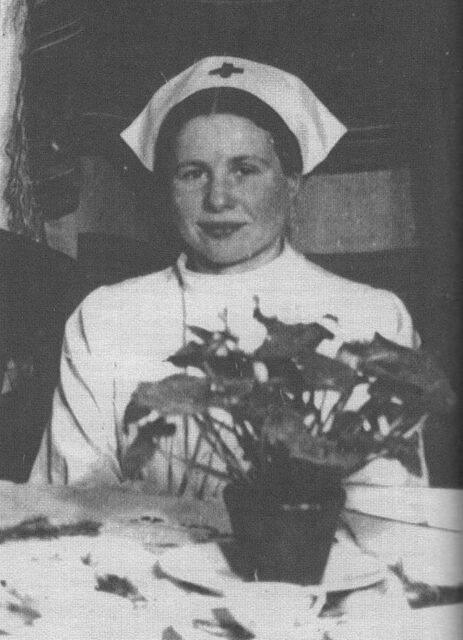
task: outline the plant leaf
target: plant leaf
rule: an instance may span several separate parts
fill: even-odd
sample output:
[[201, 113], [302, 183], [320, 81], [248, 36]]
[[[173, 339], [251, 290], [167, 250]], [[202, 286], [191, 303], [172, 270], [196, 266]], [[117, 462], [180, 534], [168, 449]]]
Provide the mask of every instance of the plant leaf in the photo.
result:
[[[291, 388], [295, 392], [304, 390], [303, 381], [301, 377], [300, 369], [298, 369], [294, 361], [287, 357], [267, 357], [262, 360], [267, 368], [270, 382], [274, 384], [282, 384]], [[256, 357], [255, 362], [259, 361]]]
[[252, 425], [254, 433], [258, 436], [264, 422], [268, 415], [270, 409], [275, 403], [275, 392], [271, 385], [255, 385], [249, 394], [244, 396], [241, 403], [230, 407], [230, 412], [237, 423], [241, 424], [247, 421]]
[[336, 439], [339, 443], [347, 442], [363, 431], [363, 416], [357, 412], [351, 411], [343, 411], [335, 415], [330, 431], [326, 435], [327, 438], [331, 440]]
[[[362, 457], [360, 453], [349, 449], [342, 449], [337, 443], [330, 440], [325, 436], [312, 436], [307, 430], [300, 415], [287, 408], [279, 408], [272, 411], [265, 422], [263, 429], [263, 435], [270, 446], [277, 450], [283, 446], [287, 451], [290, 458], [330, 467], [343, 474], [349, 473], [358, 464]], [[267, 453], [271, 455], [271, 450]]]
[[205, 378], [201, 378], [184, 374], [175, 374], [153, 383], [145, 382], [139, 384], [132, 397], [132, 402], [137, 405], [155, 410], [161, 415], [192, 415], [205, 412], [209, 406], [210, 396], [210, 382]]
[[195, 335], [201, 339], [206, 354], [210, 356], [218, 355], [219, 356], [223, 356], [227, 353], [233, 351], [237, 348], [238, 338], [232, 334], [228, 330], [222, 331], [209, 331], [196, 326], [189, 326], [188, 329]]
[[232, 350], [225, 349], [225, 354], [221, 355], [216, 355], [207, 345], [194, 342], [190, 342], [167, 359], [167, 360], [176, 366], [184, 368], [190, 366], [200, 369], [206, 373], [217, 376], [238, 377], [252, 375], [252, 360], [243, 351], [238, 349]]
[[232, 334], [228, 330], [222, 331], [210, 331], [194, 325], [189, 325], [188, 328], [191, 332], [202, 340], [205, 344], [223, 343], [230, 340], [235, 343], [238, 343], [238, 338]]
[[415, 433], [408, 439], [401, 438], [396, 440], [392, 440], [385, 455], [385, 457], [397, 459], [407, 470], [410, 473], [416, 476], [422, 476], [422, 469], [421, 460], [418, 452], [419, 444], [419, 437], [417, 433]]
[[236, 350], [234, 351], [229, 351], [226, 356], [211, 356], [207, 358], [207, 363], [210, 369], [216, 376], [233, 377], [239, 378], [252, 376], [252, 359], [248, 357], [245, 353], [240, 350]]
[[[379, 417], [384, 416], [390, 425], [405, 413], [404, 395], [399, 393], [394, 387], [396, 385], [385, 384], [383, 380], [378, 379], [369, 385], [368, 393], [370, 397], [360, 409], [360, 413], [370, 424], [375, 431], [379, 431]], [[416, 391], [415, 389], [413, 402], [408, 406], [416, 407]], [[393, 400], [397, 396], [401, 398], [401, 402], [399, 403]]]
[[287, 406], [282, 406], [272, 407], [268, 408], [267, 414], [262, 431], [262, 437], [266, 439], [270, 445], [275, 445], [278, 443], [285, 443], [291, 451], [294, 444], [306, 430], [302, 416]]
[[149, 407], [137, 405], [132, 399], [127, 406], [124, 415], [124, 426], [137, 422], [142, 418], [150, 413], [151, 409]]
[[170, 356], [167, 360], [176, 366], [183, 368], [189, 366], [200, 368], [207, 356], [207, 346], [191, 341], [177, 351], [174, 355]]
[[307, 352], [297, 358], [297, 364], [301, 366], [300, 373], [304, 381], [310, 388], [319, 390], [326, 389], [330, 389], [343, 392], [347, 392], [351, 390], [358, 376], [352, 368], [345, 364], [339, 361], [317, 353], [311, 353]]
[[266, 317], [261, 313], [259, 307], [254, 310], [254, 318], [266, 327], [267, 331], [267, 336], [264, 343], [253, 353], [254, 359], [265, 361], [266, 358], [275, 358], [282, 357], [293, 358], [307, 352], [312, 353], [321, 342], [325, 339], [334, 337], [330, 331], [318, 323], [307, 323], [287, 324], [279, 320], [275, 317]]
[[339, 444], [330, 440], [324, 436], [313, 437], [309, 433], [305, 433], [299, 440], [293, 450], [293, 457], [309, 461], [315, 464], [319, 464], [336, 469], [344, 475], [349, 475], [359, 464], [362, 460], [364, 456], [363, 452], [359, 452], [354, 448], [344, 449], [339, 446]]
[[216, 406], [228, 409], [241, 403], [252, 391], [256, 381], [252, 378], [224, 378], [226, 377], [215, 380], [211, 387], [211, 406]]
[[158, 419], [139, 428], [136, 437], [127, 450], [121, 462], [121, 468], [124, 476], [130, 479], [138, 479], [143, 468], [151, 459], [158, 446], [157, 440], [162, 437], [168, 437], [173, 436], [176, 430], [176, 425], [166, 422], [164, 418], [158, 418]]
[[204, 328], [192, 325], [188, 325], [188, 330], [192, 333], [198, 337], [206, 344], [212, 341], [214, 336], [215, 332], [208, 330], [204, 329]]
[[[369, 343], [347, 343], [342, 346], [338, 354], [340, 359], [354, 357], [355, 366], [365, 374], [414, 388], [420, 392], [428, 408], [440, 413], [445, 413], [449, 411], [455, 406], [456, 398], [444, 374], [432, 356], [424, 350], [414, 350], [397, 344], [376, 333], [373, 340]], [[396, 386], [399, 394], [400, 387]]]
[[357, 467], [364, 457], [364, 453], [357, 450], [353, 447], [344, 449], [336, 442], [330, 440], [324, 436], [313, 437], [308, 433], [304, 433], [294, 444], [291, 452], [291, 456], [297, 459], [301, 459], [312, 463], [335, 469], [343, 475], [348, 475]]

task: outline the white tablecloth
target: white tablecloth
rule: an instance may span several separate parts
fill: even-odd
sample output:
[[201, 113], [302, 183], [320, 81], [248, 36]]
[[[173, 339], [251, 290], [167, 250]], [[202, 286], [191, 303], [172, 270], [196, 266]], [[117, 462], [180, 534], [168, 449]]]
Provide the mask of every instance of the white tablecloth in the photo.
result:
[[[192, 537], [205, 540], [212, 534], [229, 532], [228, 518], [221, 501], [199, 501], [151, 495], [148, 487], [94, 488], [58, 488], [17, 485], [0, 481], [0, 521], [2, 527], [16, 524], [25, 519], [45, 514], [52, 523], [59, 524], [89, 517], [102, 521], [105, 534], [125, 537], [142, 544], [151, 551], [159, 554], [171, 545], [191, 544]], [[401, 581], [389, 571], [385, 580], [376, 586], [355, 591], [338, 600], [330, 617], [314, 618], [310, 624], [288, 630], [288, 606], [281, 606], [281, 616], [272, 619], [273, 634], [266, 631], [255, 637], [264, 640], [383, 640], [461, 640], [463, 627], [462, 605], [454, 605], [412, 610], [408, 605]], [[384, 506], [392, 494], [385, 488], [364, 489], [354, 488], [351, 493], [344, 516], [361, 547], [369, 549], [389, 563], [402, 558], [405, 565], [431, 567], [433, 571], [423, 574], [430, 578], [439, 578], [439, 583], [448, 585], [463, 582], [461, 567], [455, 560], [456, 547], [452, 547], [462, 536], [461, 532], [416, 524], [390, 519], [384, 509], [380, 516], [367, 513]], [[151, 630], [150, 640], [163, 640], [163, 630], [170, 626], [185, 640], [204, 640], [213, 637], [206, 629], [192, 629], [192, 618], [213, 619], [212, 608], [227, 606], [243, 623], [247, 613], [236, 602], [186, 593], [164, 579], [158, 600], [160, 615]], [[422, 506], [436, 500], [435, 491], [430, 499], [415, 493], [413, 504]], [[145, 636], [134, 628], [131, 636], [120, 636], [120, 640], [141, 640]], [[432, 562], [433, 553], [438, 555], [439, 563]], [[407, 510], [402, 509], [402, 517], [406, 518]], [[27, 635], [35, 640], [41, 636]], [[422, 512], [417, 521], [422, 523]], [[110, 640], [119, 640], [114, 634]], [[67, 638], [73, 637], [70, 629]], [[33, 634], [33, 628], [26, 631]]]

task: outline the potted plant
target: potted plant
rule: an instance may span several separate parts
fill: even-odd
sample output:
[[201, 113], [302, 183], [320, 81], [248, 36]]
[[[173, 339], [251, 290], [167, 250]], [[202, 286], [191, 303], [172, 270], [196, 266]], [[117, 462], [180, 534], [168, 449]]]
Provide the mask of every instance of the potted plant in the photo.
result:
[[[333, 339], [333, 333], [319, 323], [286, 324], [275, 318], [262, 315], [257, 300], [253, 318], [265, 326], [268, 336], [253, 353], [245, 353], [227, 326], [223, 331], [211, 332], [199, 327], [188, 327], [195, 338], [168, 359], [183, 371], [153, 383], [140, 383], [126, 411], [126, 423], [154, 410], [159, 417], [151, 426], [143, 426], [138, 443], [174, 433], [167, 417], [174, 415], [193, 416], [200, 428], [202, 437], [223, 462], [226, 471], [203, 466], [193, 459], [186, 463], [225, 480], [224, 498], [236, 538], [240, 542], [248, 578], [315, 584], [321, 580], [345, 495], [342, 481], [377, 457], [397, 458], [411, 473], [421, 475], [419, 435], [430, 415], [449, 411], [454, 404], [454, 396], [442, 372], [428, 353], [399, 346], [378, 334], [369, 342], [344, 343], [333, 358], [324, 356], [317, 350], [322, 341]], [[215, 409], [225, 410], [231, 420], [222, 420]], [[230, 446], [230, 436], [235, 440], [236, 447]]]

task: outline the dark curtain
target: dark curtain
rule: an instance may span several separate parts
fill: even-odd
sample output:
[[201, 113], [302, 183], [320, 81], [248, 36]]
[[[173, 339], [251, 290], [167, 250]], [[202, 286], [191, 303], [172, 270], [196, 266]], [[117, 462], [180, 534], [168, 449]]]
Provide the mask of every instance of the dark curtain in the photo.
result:
[[[423, 259], [423, 274], [426, 285], [423, 290], [423, 303], [425, 318], [423, 337], [426, 345], [437, 357], [458, 392], [461, 388], [461, 309], [463, 275], [461, 269], [461, 200], [460, 181], [461, 159], [461, 49], [460, 13], [455, 2], [442, 2], [429, 9], [427, 39], [428, 45], [423, 75], [425, 82], [419, 96], [417, 113], [420, 126], [420, 165], [414, 172], [414, 193]], [[454, 415], [437, 429], [428, 431], [427, 446], [430, 453], [432, 482], [440, 486], [463, 486], [463, 456], [461, 402]]]

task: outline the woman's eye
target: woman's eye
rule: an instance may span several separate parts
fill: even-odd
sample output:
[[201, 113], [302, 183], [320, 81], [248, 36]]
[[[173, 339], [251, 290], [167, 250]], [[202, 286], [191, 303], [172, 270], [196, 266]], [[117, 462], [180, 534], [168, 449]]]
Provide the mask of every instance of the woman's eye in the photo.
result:
[[198, 180], [202, 178], [204, 174], [204, 170], [199, 167], [192, 167], [188, 168], [183, 168], [177, 171], [177, 178], [181, 180], [186, 182], [190, 182]]
[[258, 168], [256, 166], [250, 165], [240, 165], [235, 168], [235, 172], [243, 176], [248, 176], [253, 175], [259, 172]]

